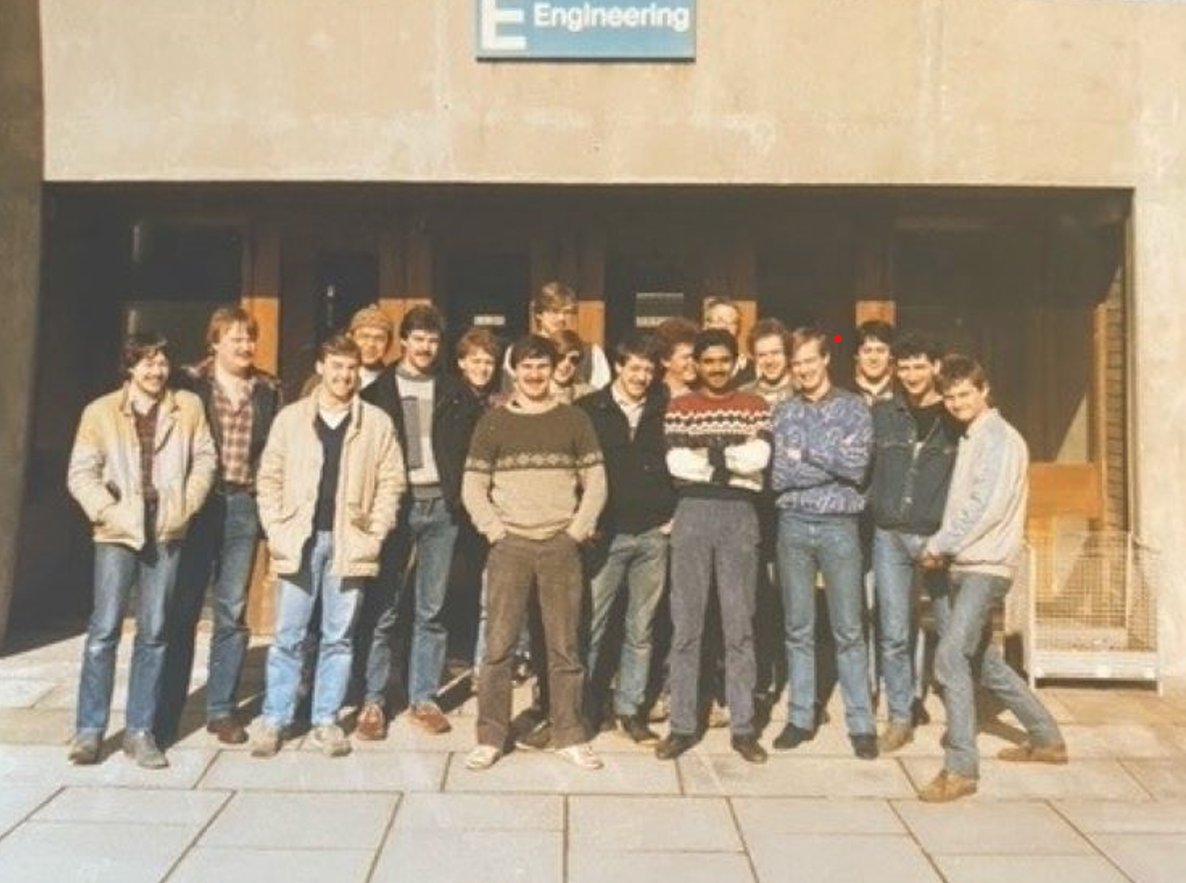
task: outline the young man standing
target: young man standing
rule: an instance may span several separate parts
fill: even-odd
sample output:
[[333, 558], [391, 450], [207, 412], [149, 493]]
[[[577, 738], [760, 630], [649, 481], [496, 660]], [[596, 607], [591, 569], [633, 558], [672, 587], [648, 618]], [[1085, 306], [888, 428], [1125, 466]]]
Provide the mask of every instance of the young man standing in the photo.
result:
[[891, 324], [880, 320], [870, 320], [860, 324], [856, 330], [856, 345], [854, 379], [856, 390], [871, 408], [875, 402], [889, 400], [893, 395], [893, 366], [892, 349], [895, 337], [895, 329]]
[[772, 409], [783, 400], [793, 395], [794, 390], [787, 351], [788, 331], [781, 321], [772, 317], [757, 321], [750, 333], [749, 345], [754, 358], [756, 376], [752, 382], [743, 385], [741, 389], [761, 396]]
[[[562, 331], [576, 331], [579, 317], [578, 300], [575, 292], [567, 285], [558, 281], [552, 281], [542, 285], [531, 301], [532, 332], [555, 342]], [[576, 382], [590, 385], [594, 389], [604, 388], [611, 380], [610, 368], [605, 353], [596, 343], [582, 344], [582, 357], [576, 367], [575, 376]], [[513, 385], [513, 368], [510, 363], [508, 350], [503, 367], [508, 387]]]
[[320, 345], [316, 368], [321, 383], [312, 393], [283, 409], [275, 419], [256, 477], [260, 517], [278, 578], [275, 637], [268, 654], [266, 691], [262, 719], [252, 752], [255, 757], [273, 757], [294, 715], [308, 629], [316, 603], [320, 601], [321, 616], [311, 719], [311, 743], [329, 757], [347, 755], [352, 747], [336, 722], [351, 672], [353, 628], [366, 581], [378, 574], [381, 547], [395, 523], [399, 501], [405, 486], [403, 459], [390, 419], [380, 409], [358, 399], [359, 349], [350, 338], [338, 334]]
[[193, 665], [195, 632], [209, 586], [212, 598], [213, 623], [206, 686], [206, 729], [226, 745], [247, 742], [247, 731], [235, 715], [238, 686], [250, 635], [245, 622], [247, 596], [260, 534], [254, 479], [271, 424], [282, 402], [279, 380], [253, 365], [258, 329], [255, 319], [240, 307], [223, 307], [212, 313], [206, 333], [210, 356], [201, 363], [181, 370], [179, 386], [195, 393], [202, 401], [219, 456], [219, 470], [212, 495], [192, 523], [182, 549], [155, 730], [159, 743], [169, 745], [177, 738]]
[[359, 347], [361, 361], [359, 370], [360, 382], [360, 390], [368, 388], [386, 369], [386, 358], [393, 342], [394, 334], [394, 324], [390, 316], [375, 303], [357, 311], [350, 320], [349, 336]]
[[584, 769], [597, 769], [603, 765], [587, 743], [581, 712], [584, 673], [577, 643], [583, 591], [579, 546], [591, 538], [606, 497], [606, 478], [597, 437], [585, 411], [555, 401], [550, 388], [556, 360], [556, 349], [549, 339], [532, 334], [517, 341], [509, 352], [515, 387], [509, 402], [486, 413], [476, 427], [466, 465], [461, 496], [476, 527], [491, 543], [488, 559], [488, 632], [478, 696], [477, 745], [466, 759], [466, 766], [474, 771], [489, 768], [501, 757], [509, 735], [513, 655], [533, 586], [537, 588], [546, 640], [552, 741], [560, 757]]
[[948, 620], [936, 654], [936, 675], [944, 688], [943, 699], [947, 715], [947, 737], [944, 768], [919, 794], [924, 802], [948, 802], [976, 792], [980, 762], [976, 745], [976, 684], [988, 690], [1010, 710], [1026, 730], [1029, 739], [1020, 746], [1003, 749], [998, 756], [1007, 761], [1066, 764], [1069, 756], [1057, 723], [1026, 683], [1011, 669], [987, 633], [994, 607], [1005, 599], [1022, 555], [1028, 486], [1028, 450], [1023, 438], [990, 403], [990, 389], [983, 369], [974, 359], [952, 354], [942, 361], [939, 385], [946, 408], [963, 428], [940, 529], [926, 541], [921, 560], [924, 569], [950, 569], [951, 599]]
[[[665, 460], [664, 419], [667, 397], [661, 384], [653, 384], [655, 370], [653, 349], [648, 339], [633, 335], [615, 349], [616, 378], [609, 387], [580, 399], [577, 405], [589, 415], [604, 455], [610, 496], [586, 558], [590, 573], [591, 619], [586, 668], [590, 682], [595, 682], [598, 658], [611, 610], [624, 584], [628, 590], [624, 633], [612, 709], [621, 731], [639, 745], [658, 741], [658, 737], [647, 725], [644, 700], [651, 659], [653, 619], [665, 584], [671, 519], [676, 498]], [[594, 701], [589, 709], [595, 725], [600, 723], [600, 702]]]
[[[388, 720], [387, 698], [393, 666], [393, 643], [409, 588], [413, 593], [414, 616], [407, 688], [411, 719], [428, 732], [441, 735], [452, 727], [435, 700], [446, 658], [447, 637], [444, 614], [449, 572], [459, 525], [462, 473], [472, 431], [480, 411], [478, 402], [455, 376], [438, 371], [444, 320], [434, 306], [420, 305], [409, 310], [400, 323], [401, 358], [361, 394], [363, 399], [381, 408], [392, 420], [403, 455], [409, 492], [384, 558], [382, 574], [373, 595], [377, 608], [368, 603], [363, 634], [371, 639], [366, 665], [364, 704], [358, 716], [356, 734], [363, 740], [378, 740], [386, 737]], [[415, 561], [415, 583], [409, 587], [406, 579], [413, 556]]]
[[741, 308], [736, 302], [726, 297], [709, 296], [704, 299], [704, 329], [720, 329], [730, 333], [738, 347], [738, 353], [733, 369], [733, 382], [738, 386], [752, 382], [755, 377], [754, 365], [748, 356], [740, 350], [740, 341], [742, 318]]
[[122, 362], [127, 377], [123, 387], [88, 404], [82, 415], [68, 466], [67, 487], [94, 526], [95, 558], [94, 605], [84, 649], [74, 736], [68, 755], [73, 764], [94, 764], [109, 720], [117, 651], [125, 612], [135, 585], [139, 588], [123, 750], [142, 768], [168, 767], [167, 759], [156, 743], [153, 732], [165, 661], [167, 618], [176, 578], [182, 539], [191, 520], [209, 494], [217, 466], [217, 456], [200, 399], [190, 393], [168, 390], [169, 363], [164, 339], [154, 334], [134, 333], [124, 340]]
[[[888, 724], [878, 743], [881, 752], [895, 751], [913, 739], [915, 686], [916, 681], [911, 650], [914, 603], [913, 584], [925, 540], [940, 528], [950, 478], [962, 429], [947, 412], [937, 388], [941, 352], [935, 342], [908, 333], [897, 338], [893, 349], [895, 372], [901, 392], [873, 406], [874, 454], [868, 504], [874, 521], [873, 567], [878, 617], [878, 646], [888, 708]], [[946, 573], [941, 570], [924, 571], [924, 582], [932, 601], [940, 635], [945, 627], [948, 599]]]
[[786, 644], [791, 691], [788, 723], [773, 745], [779, 749], [791, 749], [814, 737], [816, 721], [815, 595], [817, 575], [822, 572], [850, 741], [857, 757], [870, 760], [878, 755], [868, 676], [868, 656], [862, 624], [862, 560], [857, 521], [865, 503], [862, 487], [870, 459], [872, 436], [870, 411], [857, 394], [833, 386], [829, 374], [828, 338], [816, 328], [800, 328], [791, 334], [791, 366], [799, 392], [775, 408], [772, 486], [779, 495], [778, 564], [784, 605]]
[[694, 323], [684, 318], [676, 317], [663, 321], [656, 330], [656, 338], [659, 344], [659, 358], [662, 371], [661, 380], [667, 389], [669, 401], [692, 391], [697, 383], [697, 371], [693, 353], [693, 349], [698, 329]]
[[671, 607], [673, 634], [668, 666], [672, 712], [669, 734], [655, 747], [658, 759], [675, 759], [697, 742], [702, 638], [711, 583], [715, 574], [725, 646], [725, 689], [732, 733], [731, 746], [749, 763], [764, 763], [767, 754], [758, 741], [753, 719], [755, 672], [753, 624], [757, 578], [759, 531], [755, 501], [763, 486], [764, 473], [770, 457], [770, 410], [762, 398], [732, 388], [737, 350], [735, 337], [721, 328], [698, 333], [693, 350], [701, 383], [699, 391], [671, 401], [666, 416], [667, 463], [679, 495], [672, 528]]

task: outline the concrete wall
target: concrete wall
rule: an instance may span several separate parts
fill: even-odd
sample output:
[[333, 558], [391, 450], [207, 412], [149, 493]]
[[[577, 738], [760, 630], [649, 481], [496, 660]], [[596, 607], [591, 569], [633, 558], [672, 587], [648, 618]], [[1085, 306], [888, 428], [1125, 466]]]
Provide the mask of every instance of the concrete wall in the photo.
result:
[[0, 352], [0, 375], [6, 382], [0, 385], [0, 646], [6, 633], [15, 571], [26, 466], [28, 417], [33, 385], [33, 361], [36, 337], [41, 231], [42, 121], [40, 44], [37, 0], [6, 0], [0, 31], [0, 280], [5, 328], [23, 330], [19, 333], [6, 333]]
[[1099, 185], [1134, 188], [1134, 426], [1136, 525], [1167, 552], [1163, 658], [1172, 671], [1186, 673], [1186, 530], [1185, 388], [1178, 363], [1186, 336], [1186, 12], [1186, 4], [1108, 0], [753, 0], [701, 3], [697, 62], [687, 65], [476, 63], [471, 2], [406, 0], [43, 0], [46, 93], [46, 177], [51, 181], [148, 180], [267, 180], [774, 184]]

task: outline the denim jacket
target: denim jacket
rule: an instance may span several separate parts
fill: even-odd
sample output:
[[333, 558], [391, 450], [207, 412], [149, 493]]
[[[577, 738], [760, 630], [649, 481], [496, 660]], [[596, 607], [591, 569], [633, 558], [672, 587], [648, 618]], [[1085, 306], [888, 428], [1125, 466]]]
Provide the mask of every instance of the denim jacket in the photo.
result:
[[943, 410], [927, 438], [918, 438], [915, 420], [906, 401], [898, 394], [891, 399], [878, 402], [873, 406], [874, 455], [869, 500], [875, 523], [880, 528], [928, 536], [939, 530], [961, 433], [961, 427]]

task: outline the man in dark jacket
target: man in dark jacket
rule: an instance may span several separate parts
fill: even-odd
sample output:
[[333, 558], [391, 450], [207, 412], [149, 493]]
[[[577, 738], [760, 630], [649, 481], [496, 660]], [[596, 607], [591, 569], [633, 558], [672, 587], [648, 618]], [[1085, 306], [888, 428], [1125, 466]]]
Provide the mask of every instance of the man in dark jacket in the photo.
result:
[[652, 342], [636, 335], [619, 344], [615, 352], [616, 378], [610, 386], [578, 400], [577, 405], [589, 415], [602, 448], [608, 479], [609, 497], [587, 558], [591, 595], [590, 639], [585, 664], [591, 684], [595, 683], [598, 657], [611, 610], [624, 584], [628, 591], [624, 636], [613, 702], [613, 712], [622, 731], [639, 745], [658, 741], [658, 737], [647, 725], [643, 704], [651, 658], [653, 620], [665, 583], [671, 518], [675, 507], [675, 492], [666, 464], [664, 421], [667, 399], [664, 385], [654, 383], [655, 359]]
[[449, 571], [459, 527], [461, 478], [472, 432], [481, 406], [458, 379], [437, 369], [444, 324], [438, 309], [424, 304], [410, 309], [400, 324], [401, 358], [361, 393], [363, 399], [382, 408], [392, 418], [407, 468], [408, 490], [396, 529], [388, 540], [382, 572], [368, 607], [373, 617], [364, 618], [363, 636], [368, 622], [375, 622], [366, 664], [364, 704], [358, 718], [356, 736], [367, 741], [386, 738], [388, 718], [387, 697], [393, 661], [393, 639], [399, 624], [409, 562], [415, 555], [414, 616], [407, 686], [411, 718], [429, 733], [440, 734], [452, 728], [434, 699], [446, 660], [447, 640], [444, 613]]
[[[873, 405], [874, 453], [869, 501], [874, 521], [873, 564], [878, 616], [878, 645], [888, 707], [888, 724], [879, 741], [880, 751], [894, 751], [913, 740], [913, 707], [915, 676], [910, 645], [916, 565], [927, 538], [939, 530], [961, 430], [947, 411], [936, 386], [941, 353], [937, 343], [909, 333], [898, 338], [892, 348], [900, 390]], [[925, 570], [924, 579], [941, 630], [947, 595], [946, 570]]]
[[258, 328], [255, 318], [238, 306], [217, 309], [210, 318], [206, 337], [211, 357], [180, 372], [176, 384], [201, 398], [218, 452], [219, 466], [214, 489], [191, 525], [181, 553], [155, 729], [159, 741], [166, 746], [176, 739], [189, 685], [194, 655], [195, 632], [208, 585], [212, 594], [213, 623], [206, 688], [206, 729], [226, 745], [246, 742], [247, 732], [235, 715], [237, 690], [249, 639], [244, 613], [260, 532], [254, 483], [259, 461], [274, 418], [282, 403], [279, 380], [254, 365]]

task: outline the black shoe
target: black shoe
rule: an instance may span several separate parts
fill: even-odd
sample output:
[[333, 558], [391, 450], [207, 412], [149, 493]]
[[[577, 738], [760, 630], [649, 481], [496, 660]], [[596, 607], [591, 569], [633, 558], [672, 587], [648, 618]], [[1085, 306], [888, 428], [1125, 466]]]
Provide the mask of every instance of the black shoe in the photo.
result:
[[816, 731], [802, 728], [792, 724], [788, 723], [780, 734], [774, 740], [773, 747], [778, 750], [788, 750], [793, 749], [805, 742], [810, 741], [814, 738]]
[[760, 745], [756, 736], [736, 736], [731, 737], [731, 746], [745, 761], [755, 764], [764, 764], [767, 760], [767, 751]]
[[931, 717], [927, 711], [922, 700], [915, 699], [912, 708], [912, 723], [914, 727], [925, 725], [931, 723]]
[[635, 743], [641, 745], [658, 743], [660, 736], [650, 729], [645, 719], [638, 715], [619, 715], [616, 722], [622, 733]]
[[877, 738], [875, 734], [858, 734], [850, 736], [850, 740], [856, 757], [867, 760], [876, 759], [879, 755], [877, 743]]
[[673, 760], [694, 746], [697, 741], [696, 736], [676, 733], [671, 733], [655, 745], [655, 754], [658, 759], [665, 760]]

